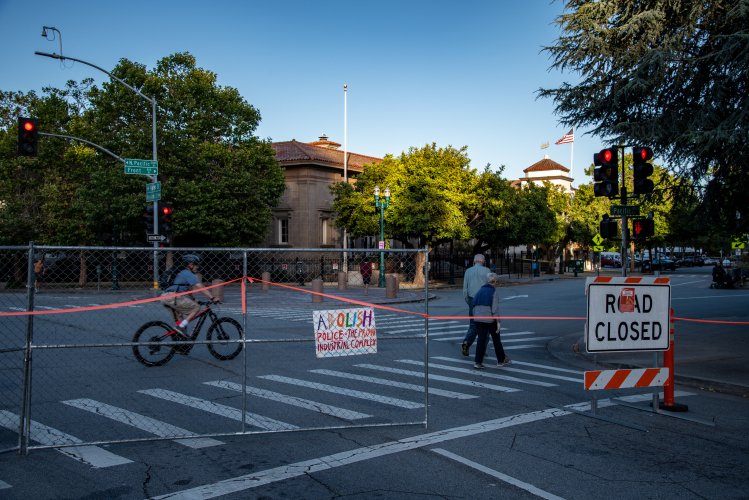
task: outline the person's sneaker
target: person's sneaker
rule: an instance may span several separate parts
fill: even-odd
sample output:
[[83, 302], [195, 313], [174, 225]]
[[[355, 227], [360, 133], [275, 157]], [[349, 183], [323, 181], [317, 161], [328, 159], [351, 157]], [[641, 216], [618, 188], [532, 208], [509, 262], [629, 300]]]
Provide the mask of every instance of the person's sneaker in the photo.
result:
[[462, 354], [465, 356], [469, 356], [469, 346], [468, 344], [464, 342], [462, 345]]
[[476, 369], [483, 369], [486, 367], [482, 364], [475, 364], [474, 367]]
[[185, 329], [179, 326], [180, 325], [175, 325], [174, 329], [176, 333], [177, 333], [179, 337], [188, 338], [188, 336]]
[[511, 359], [509, 357], [505, 356], [504, 361], [500, 363], [498, 363], [498, 367], [502, 367], [509, 363], [512, 363]]

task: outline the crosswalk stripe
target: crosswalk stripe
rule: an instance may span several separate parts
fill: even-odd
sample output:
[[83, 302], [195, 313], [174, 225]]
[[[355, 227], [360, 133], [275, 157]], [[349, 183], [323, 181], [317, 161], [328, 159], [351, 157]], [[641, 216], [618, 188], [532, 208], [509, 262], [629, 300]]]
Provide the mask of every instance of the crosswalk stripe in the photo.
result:
[[[242, 418], [242, 411], [238, 409], [213, 402], [161, 389], [138, 390], [139, 393], [147, 394], [155, 397], [219, 415], [241, 422]], [[269, 418], [253, 413], [245, 412], [245, 422], [253, 426], [268, 430], [293, 429], [297, 429], [297, 426]]]
[[[438, 368], [450, 371], [484, 377], [500, 379], [505, 380], [532, 385], [536, 385], [544, 387], [554, 387], [558, 385], [544, 382], [536, 381], [501, 375], [480, 370], [460, 368], [456, 367], [430, 363], [430, 368]], [[398, 362], [416, 365], [423, 366], [423, 362], [411, 360], [395, 360]]]
[[[443, 376], [430, 373], [427, 379], [438, 381], [494, 390], [502, 392], [518, 392], [522, 390], [518, 389], [510, 388], [486, 383]], [[423, 379], [424, 375], [424, 372], [419, 372], [367, 364], [359, 364], [353, 366], [376, 370], [401, 375], [418, 377]]]
[[313, 388], [319, 390], [352, 397], [405, 408], [409, 409], [424, 408], [424, 403], [416, 403], [365, 392], [353, 390], [332, 386], [328, 384], [323, 384], [274, 375], [268, 375], [264, 376], [259, 376], [259, 378], [305, 387]]
[[537, 337], [513, 339], [501, 339], [502, 344], [509, 343], [515, 343], [533, 341], [538, 341], [550, 339], [555, 338], [550, 336], [548, 337]]
[[[79, 461], [87, 464], [95, 468], [102, 468], [130, 463], [133, 461], [112, 453], [97, 446], [75, 446], [77, 447], [55, 448], [55, 450]], [[58, 430], [44, 425], [31, 419], [29, 439], [46, 446], [82, 443], [82, 440]], [[10, 412], [0, 409], [0, 426], [5, 427], [13, 431], [18, 431], [19, 423], [19, 416]]]
[[11, 485], [1, 480], [0, 481], [0, 490], [5, 489], [11, 488]]
[[524, 362], [513, 360], [513, 363], [518, 365], [536, 367], [545, 369], [550, 370], [563, 372], [570, 373], [578, 375], [582, 375], [584, 372], [582, 371], [553, 367], [534, 363]]
[[[378, 327], [379, 330], [387, 331], [389, 333], [394, 333], [417, 332], [424, 332], [425, 328], [414, 328], [398, 330], [388, 330], [389, 327]], [[429, 329], [431, 333], [434, 330], [439, 330], [450, 329], [455, 330], [455, 326], [438, 327], [434, 327], [430, 326]], [[395, 325], [390, 327], [389, 328], [396, 328], [399, 326]], [[446, 332], [446, 334], [451, 333], [455, 333], [453, 332]]]
[[[100, 415], [116, 421], [142, 430], [160, 437], [168, 437], [184, 435], [193, 435], [194, 433], [176, 426], [133, 412], [89, 399], [85, 398], [74, 400], [63, 401], [61, 403]], [[187, 439], [176, 439], [175, 442], [191, 448], [201, 448], [219, 445], [224, 443], [210, 438], [189, 438]]]
[[[255, 396], [321, 413], [350, 420], [368, 418], [372, 416], [361, 413], [300, 398], [253, 387], [246, 385], [246, 393]], [[241, 384], [223, 381], [212, 381], [205, 384], [241, 393], [242, 389]]]
[[504, 347], [504, 350], [514, 350], [523, 349], [536, 348], [540, 348], [544, 346], [540, 345], [532, 345], [528, 345], [508, 346]]
[[[580, 383], [583, 381], [582, 377], [574, 378], [564, 376], [560, 375], [550, 374], [540, 372], [514, 368], [509, 365], [505, 365], [502, 369], [505, 371], [509, 371], [531, 375], [538, 377], [550, 378], [560, 380], [565, 380]], [[444, 361], [448, 361], [460, 363], [473, 363], [473, 361], [462, 359], [457, 359], [445, 357], [438, 357], [440, 356], [431, 358]]]
[[[396, 387], [424, 393], [424, 386], [399, 382], [389, 380], [341, 372], [321, 369], [322, 370], [309, 370], [312, 372], [330, 376], [343, 378], [351, 380], [367, 382], [392, 387]], [[475, 396], [429, 387], [429, 394], [447, 397], [457, 399], [473, 399], [479, 396]]]

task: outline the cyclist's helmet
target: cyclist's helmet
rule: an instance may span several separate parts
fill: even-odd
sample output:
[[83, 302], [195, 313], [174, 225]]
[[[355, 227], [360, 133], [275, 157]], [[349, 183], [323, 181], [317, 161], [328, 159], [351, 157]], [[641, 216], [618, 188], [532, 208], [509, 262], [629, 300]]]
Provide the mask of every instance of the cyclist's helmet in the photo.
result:
[[186, 266], [190, 264], [195, 264], [199, 265], [200, 263], [200, 259], [197, 255], [187, 254], [182, 257], [182, 264]]

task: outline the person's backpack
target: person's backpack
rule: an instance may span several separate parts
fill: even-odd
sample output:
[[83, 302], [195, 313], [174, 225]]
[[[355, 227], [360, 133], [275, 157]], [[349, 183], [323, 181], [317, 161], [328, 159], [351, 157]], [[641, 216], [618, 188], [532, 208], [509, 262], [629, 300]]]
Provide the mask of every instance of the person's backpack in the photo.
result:
[[161, 277], [160, 283], [162, 291], [174, 285], [174, 281], [182, 270], [186, 269], [186, 266], [182, 265], [177, 265], [172, 267], [165, 271]]

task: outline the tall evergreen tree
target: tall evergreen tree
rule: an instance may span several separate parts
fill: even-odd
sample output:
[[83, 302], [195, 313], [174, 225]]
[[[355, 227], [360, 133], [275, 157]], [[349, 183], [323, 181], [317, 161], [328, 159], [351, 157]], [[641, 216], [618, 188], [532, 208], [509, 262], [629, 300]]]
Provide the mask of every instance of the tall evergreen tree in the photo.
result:
[[652, 147], [682, 182], [675, 185], [675, 200], [686, 199], [684, 190], [695, 189], [700, 199], [703, 221], [721, 225], [725, 233], [749, 231], [749, 124], [749, 0], [714, 0], [707, 2], [680, 0], [567, 0], [565, 12], [555, 20], [563, 32], [554, 45], [545, 48], [552, 61], [552, 69], [567, 70], [580, 75], [580, 82], [574, 85], [566, 82], [557, 88], [539, 90], [538, 96], [553, 98], [561, 124], [593, 127], [591, 133], [613, 144], [634, 144]]

